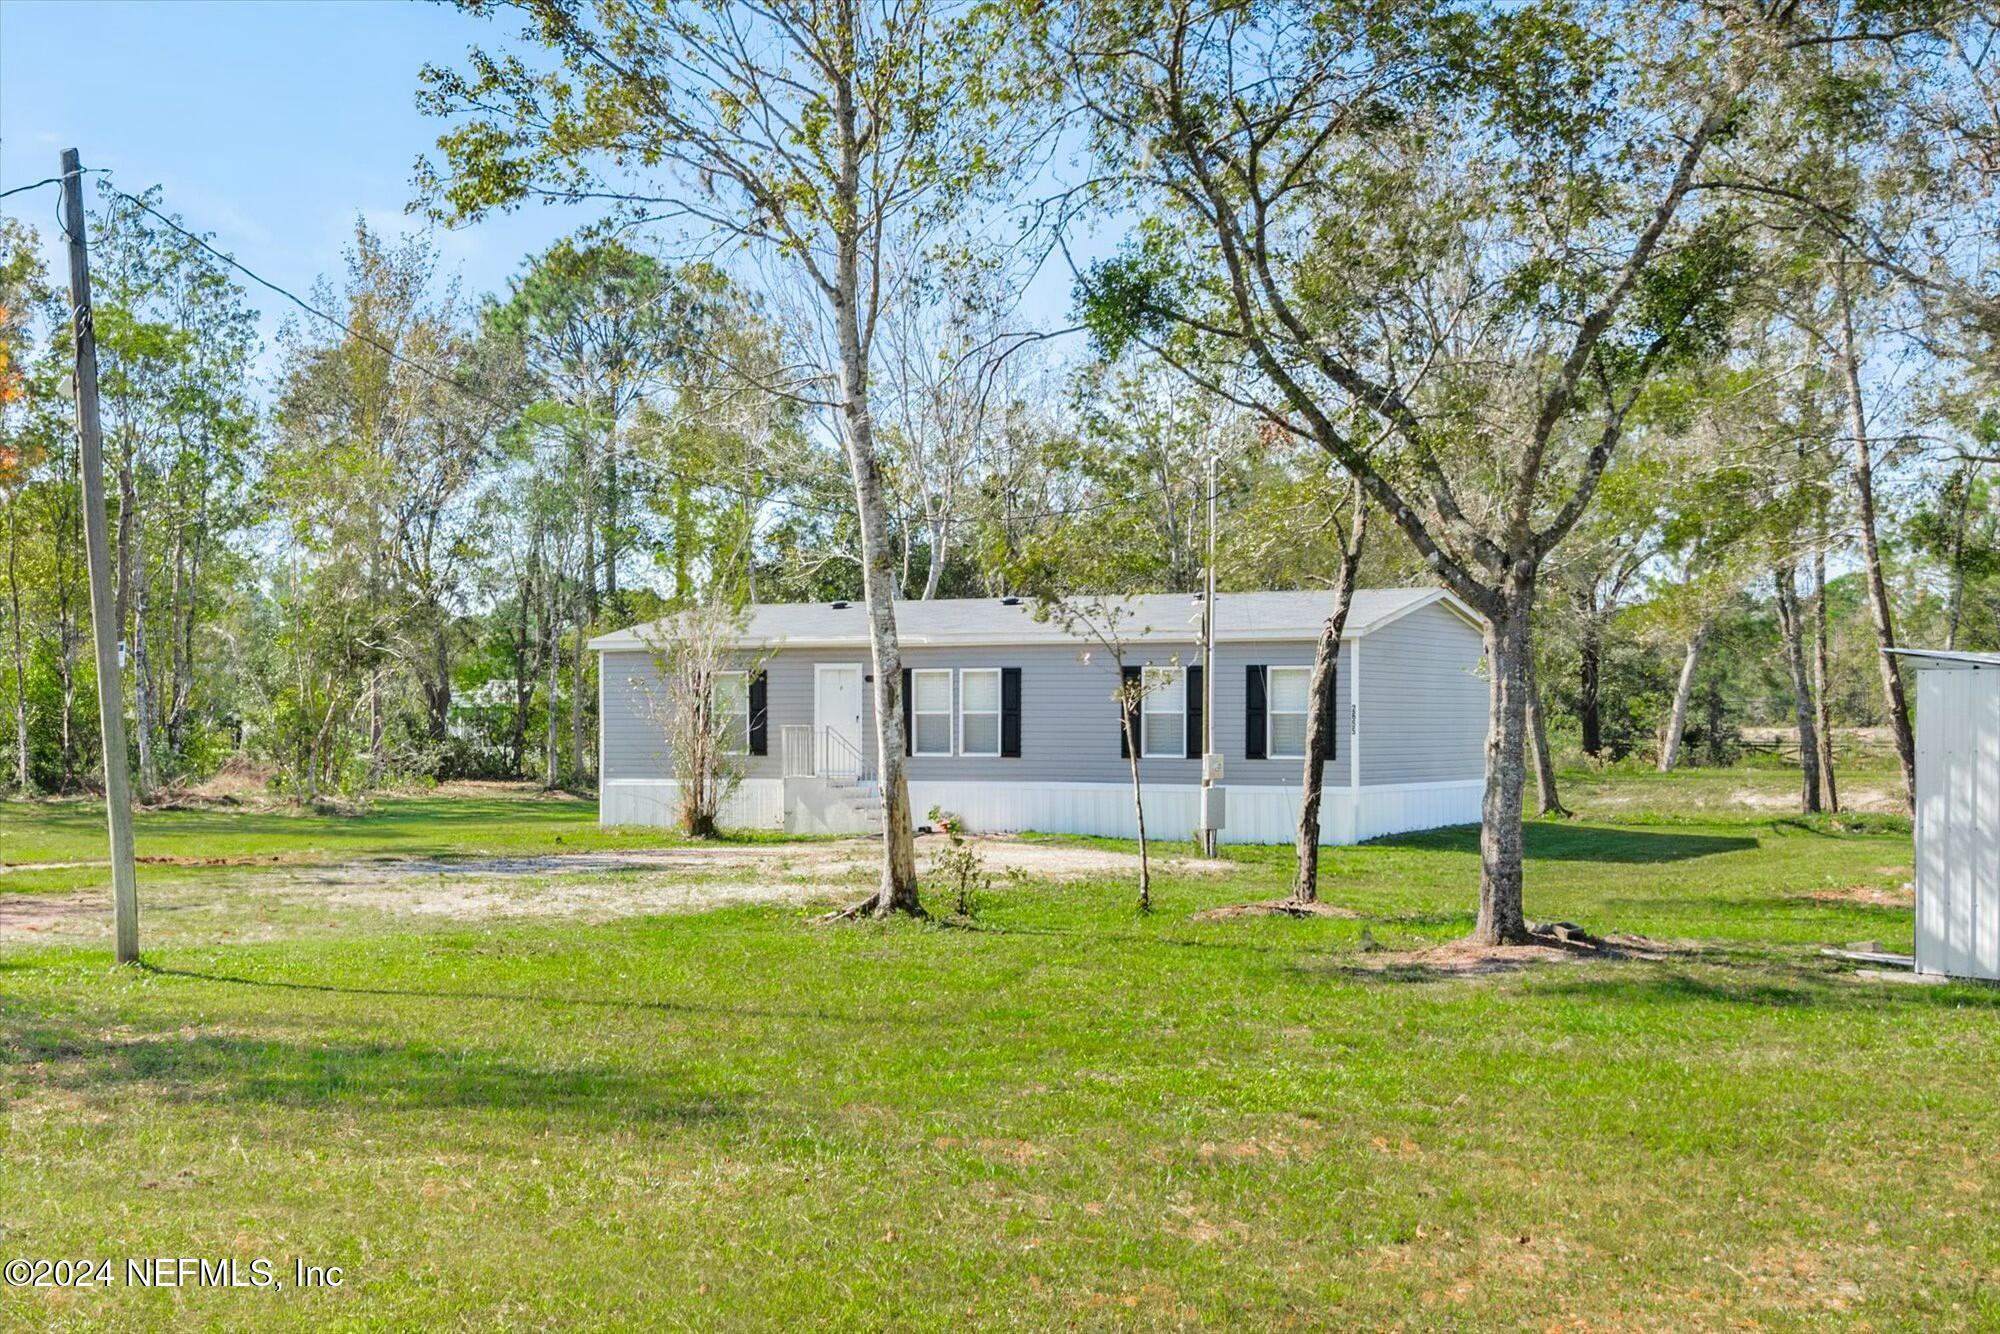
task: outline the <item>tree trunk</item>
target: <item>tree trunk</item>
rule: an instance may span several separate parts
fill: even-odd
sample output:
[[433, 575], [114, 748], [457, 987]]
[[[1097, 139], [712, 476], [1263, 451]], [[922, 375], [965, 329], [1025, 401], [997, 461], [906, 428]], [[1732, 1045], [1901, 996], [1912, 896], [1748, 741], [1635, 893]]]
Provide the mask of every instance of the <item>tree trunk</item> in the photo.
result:
[[[1149, 857], [1140, 768], [1140, 743], [1135, 722], [1138, 710], [1125, 706], [1125, 701], [1121, 697], [1122, 725], [1126, 734], [1128, 758], [1135, 812], [1139, 862], [1139, 889], [1138, 908], [1141, 913], [1150, 913], [1151, 909]], [[1123, 667], [1120, 663], [1120, 681], [1124, 680]]]
[[129, 432], [124, 432], [118, 465], [119, 510], [116, 534], [117, 546], [115, 562], [117, 579], [113, 613], [121, 638], [133, 634], [135, 651], [132, 661], [134, 689], [135, 733], [139, 758], [137, 793], [140, 801], [151, 799], [156, 781], [151, 746], [151, 713], [144, 648], [143, 622], [147, 611], [144, 590], [144, 563], [137, 530], [137, 505], [135, 468]]
[[137, 790], [140, 801], [150, 800], [158, 785], [159, 775], [155, 745], [156, 714], [147, 630], [150, 603], [143, 551], [140, 540], [135, 536], [133, 544], [134, 580], [131, 674], [134, 694], [134, 729], [138, 761]]
[[1833, 733], [1830, 720], [1827, 600], [1824, 551], [1823, 545], [1814, 551], [1813, 654], [1814, 717], [1825, 809], [1837, 813], [1840, 809], [1834, 763]]
[[597, 547], [597, 531], [598, 519], [596, 463], [588, 432], [581, 431], [576, 434], [579, 441], [579, 474], [581, 482], [581, 510], [580, 535], [582, 547], [583, 599], [586, 619], [594, 622], [598, 614], [599, 598]]
[[571, 784], [580, 787], [585, 785], [587, 770], [585, 762], [585, 739], [586, 655], [584, 645], [584, 626], [579, 622], [573, 628], [573, 654], [571, 668], [570, 732], [569, 772]]
[[[857, 364], [848, 371], [849, 400], [845, 407], [849, 459], [861, 522], [864, 586], [870, 625], [880, 791], [884, 838], [882, 876], [874, 911], [877, 916], [921, 913], [915, 866], [913, 830], [905, 764], [905, 743], [902, 701], [902, 665], [894, 608], [897, 586], [889, 538], [889, 522], [878, 463], [874, 453], [868, 406], [853, 395], [866, 392], [862, 370]], [[843, 342], [852, 329], [844, 323]]]
[[1593, 600], [1585, 608], [1586, 617], [1580, 647], [1579, 674], [1579, 713], [1582, 751], [1593, 759], [1599, 757], [1603, 750], [1600, 694], [1602, 662], [1602, 630]]
[[525, 757], [527, 716], [535, 686], [535, 667], [531, 655], [533, 629], [530, 608], [535, 599], [533, 564], [538, 558], [538, 552], [531, 552], [528, 569], [517, 585], [517, 605], [513, 639], [515, 702], [510, 742], [513, 773], [526, 778]]
[[368, 700], [369, 756], [368, 786], [372, 789], [380, 786], [386, 774], [384, 687], [384, 673], [378, 661], [369, 671], [367, 692]]
[[1871, 610], [1879, 648], [1877, 656], [1887, 710], [1903, 780], [1906, 806], [1914, 810], [1915, 776], [1914, 741], [1907, 700], [1898, 663], [1889, 650], [1896, 646], [1893, 619], [1877, 542], [1871, 451], [1858, 371], [1858, 357], [1844, 254], [1837, 266], [1837, 292], [1841, 308], [1842, 367], [1855, 453], [1855, 482], [1859, 523]]
[[1725, 711], [1719, 678], [1711, 676], [1704, 694], [1706, 709], [1704, 735], [1707, 763], [1718, 767], [1725, 763], [1726, 753], [1723, 741]]
[[[60, 686], [59, 733], [62, 757], [62, 787], [72, 791], [78, 784], [80, 766], [78, 762], [75, 727], [79, 641], [75, 619], [75, 602], [71, 580], [59, 574], [57, 621], [59, 655], [58, 668]], [[74, 539], [62, 544], [66, 551], [82, 543]], [[73, 530], [73, 525], [66, 525], [66, 531]]]
[[834, 120], [840, 156], [838, 196], [847, 221], [836, 226], [833, 302], [842, 383], [840, 410], [843, 439], [855, 489], [865, 595], [870, 624], [883, 837], [882, 879], [872, 909], [879, 918], [896, 913], [921, 914], [914, 854], [914, 829], [904, 761], [905, 738], [902, 705], [902, 667], [894, 604], [898, 587], [892, 562], [891, 526], [873, 434], [868, 350], [863, 341], [860, 234], [862, 206], [860, 109], [846, 73], [835, 81]]
[[753, 607], [758, 603], [756, 579], [756, 526], [754, 498], [757, 491], [754, 474], [747, 474], [743, 493], [744, 525], [743, 555], [746, 602]]
[[1774, 573], [1777, 607], [1788, 667], [1793, 683], [1802, 780], [1801, 803], [1803, 812], [1814, 813], [1822, 810], [1818, 744], [1804, 647], [1803, 618], [1796, 587], [1795, 572], [1791, 565], [1783, 564]]
[[121, 639], [126, 633], [130, 610], [133, 576], [133, 560], [132, 551], [136, 502], [136, 489], [133, 479], [132, 449], [128, 433], [121, 431], [121, 447], [117, 466], [119, 502], [118, 522], [115, 531], [114, 574], [114, 619]]
[[1498, 591], [1498, 615], [1489, 618], [1484, 639], [1490, 671], [1489, 727], [1485, 747], [1479, 908], [1473, 939], [1487, 945], [1523, 943], [1529, 938], [1523, 909], [1524, 835], [1523, 823], [1524, 767], [1527, 700], [1531, 685], [1529, 618], [1533, 593], [1533, 574], [1516, 572], [1509, 584]]
[[163, 685], [159, 693], [159, 730], [170, 756], [183, 750], [181, 703], [184, 697], [181, 684], [183, 660], [180, 655], [179, 611], [182, 600], [184, 537], [180, 525], [171, 514], [169, 518], [170, 545], [164, 567], [168, 574], [164, 662], [161, 673]]
[[922, 600], [934, 600], [940, 585], [945, 553], [945, 526], [940, 522], [934, 521], [929, 524], [929, 560]]
[[1366, 520], [1365, 499], [1357, 483], [1353, 490], [1354, 516], [1351, 536], [1345, 541], [1333, 595], [1333, 607], [1319, 634], [1309, 686], [1300, 813], [1296, 835], [1296, 869], [1291, 900], [1300, 903], [1316, 903], [1325, 756], [1329, 749], [1327, 742], [1337, 729], [1337, 717], [1332, 714], [1331, 691], [1339, 647], [1351, 601], [1364, 544]]
[[1657, 766], [1660, 773], [1672, 772], [1678, 761], [1700, 655], [1711, 629], [1710, 621], [1704, 619], [1687, 645]]
[[685, 476], [677, 476], [671, 487], [671, 512], [673, 516], [672, 563], [674, 574], [674, 597], [677, 602], [688, 604], [696, 600], [693, 571], [696, 537], [691, 487]]
[[603, 515], [602, 534], [605, 603], [622, 619], [623, 607], [619, 588], [617, 565], [619, 538], [618, 528], [620, 511], [619, 442], [618, 426], [614, 416], [607, 435], [604, 464], [605, 486], [602, 508]]
[[8, 502], [8, 574], [11, 609], [10, 621], [15, 682], [15, 779], [17, 790], [26, 795], [30, 790], [30, 742], [25, 687], [25, 660], [21, 594], [18, 573], [18, 549], [17, 510], [20, 496], [16, 493]]
[[559, 738], [559, 720], [560, 634], [557, 609], [552, 605], [547, 612], [543, 642], [546, 655], [545, 736], [545, 756], [544, 787], [550, 791], [561, 785]]
[[1974, 480], [1972, 464], [1961, 465], [1960, 484], [1957, 488], [1957, 502], [1952, 531], [1949, 589], [1947, 605], [1947, 626], [1944, 646], [1946, 651], [1955, 651], [1962, 622], [1966, 578], [1964, 557], [1967, 526]]
[[1528, 666], [1528, 683], [1526, 699], [1527, 734], [1535, 767], [1538, 798], [1538, 815], [1568, 817], [1571, 813], [1560, 802], [1556, 773], [1548, 742], [1538, 679], [1531, 656]]
[[431, 645], [433, 681], [426, 686], [427, 724], [429, 738], [440, 745], [448, 740], [452, 690], [448, 617], [443, 607], [434, 608], [436, 616]]

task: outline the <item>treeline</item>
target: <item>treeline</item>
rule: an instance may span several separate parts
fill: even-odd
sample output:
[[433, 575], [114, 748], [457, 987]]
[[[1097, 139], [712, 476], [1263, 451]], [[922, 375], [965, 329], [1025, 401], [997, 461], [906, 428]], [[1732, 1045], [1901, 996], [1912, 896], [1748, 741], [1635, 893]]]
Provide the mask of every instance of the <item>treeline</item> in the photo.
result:
[[[727, 275], [609, 242], [568, 241], [531, 260], [508, 292], [471, 298], [440, 277], [431, 249], [358, 230], [341, 275], [310, 298], [347, 328], [299, 316], [265, 349], [244, 287], [207, 250], [113, 195], [92, 219], [118, 620], [124, 629], [134, 771], [148, 796], [191, 784], [241, 756], [301, 800], [423, 779], [525, 778], [587, 787], [593, 776], [596, 682], [586, 638], [698, 597], [770, 602], [862, 597], [851, 504], [838, 456], [783, 387], [784, 333]], [[1730, 762], [1743, 724], [1791, 726], [1795, 709], [1777, 581], [1790, 575], [1811, 640], [1824, 620], [1826, 721], [1836, 728], [1885, 722], [1837, 401], [1801, 424], [1765, 384], [1699, 389], [1704, 407], [1635, 439], [1597, 514], [1553, 574], [1536, 629], [1552, 756], [1659, 761], [1680, 716], [1680, 763]], [[1288, 443], [1144, 354], [1061, 365], [1020, 351], [973, 374], [985, 401], [951, 411], [950, 390], [919, 376], [974, 336], [949, 309], [910, 339], [886, 445], [901, 596], [995, 596], [1025, 584], [1194, 591], [1205, 559], [1207, 459], [1217, 457], [1219, 584], [1224, 588], [1319, 587], [1331, 580], [1338, 546], [1299, 516], [1330, 511], [1337, 478], [1317, 452]], [[4, 238], [10, 361], [4, 442], [6, 660], [0, 664], [15, 789], [58, 794], [92, 787], [97, 741], [64, 296], [55, 290], [33, 231], [10, 221]], [[1929, 425], [1961, 443], [1943, 449], [1907, 420], [1881, 453], [1884, 575], [1910, 643], [2000, 648], [2000, 502], [1977, 449], [1992, 423], [1942, 401]], [[1393, 538], [1369, 549], [1363, 584], [1425, 582], [1423, 562]], [[1755, 449], [1757, 432], [1787, 435], [1790, 450]]]
[[[428, 778], [520, 778], [587, 787], [594, 776], [596, 681], [588, 637], [695, 599], [752, 602], [861, 597], [851, 493], [836, 446], [813, 430], [810, 407], [788, 388], [784, 330], [723, 272], [602, 240], [568, 240], [529, 260], [507, 292], [470, 297], [442, 275], [424, 240], [386, 241], [359, 224], [339, 275], [306, 295], [323, 319], [298, 314], [264, 347], [245, 285], [151, 193], [145, 209], [108, 190], [90, 219], [116, 600], [124, 644], [134, 777], [148, 799], [203, 780], [235, 756], [268, 773], [276, 790], [306, 800]], [[1205, 548], [1203, 452], [1243, 425], [1147, 364], [1058, 368], [1013, 346], [955, 371], [945, 364], [983, 334], [972, 302], [939, 294], [892, 331], [896, 416], [885, 424], [901, 586], [906, 597], [998, 595], [1028, 562], [1086, 564], [1118, 587], [1194, 588]], [[36, 794], [90, 791], [96, 780], [95, 688], [72, 405], [68, 308], [33, 229], [8, 219], [3, 239], [8, 381], [0, 439], [6, 570], [4, 693], [11, 787]], [[1326, 470], [1309, 456], [1285, 464], [1241, 456], [1224, 469], [1225, 555], [1240, 584], [1313, 579], [1327, 562], [1280, 540], [1274, 523]]]
[[[1991, 25], [1974, 5], [1727, 12], [1645, 6], [1279, 5], [1246, 12], [1159, 7], [860, 7], [835, 15], [670, 5], [662, 16], [530, 0], [541, 22], [497, 55], [421, 72], [424, 107], [453, 122], [420, 172], [420, 203], [455, 224], [538, 197], [588, 208], [577, 236], [525, 261], [505, 292], [463, 292], [423, 240], [390, 241], [360, 226], [342, 261], [268, 345], [241, 276], [191, 237], [168, 200], [90, 185], [104, 417], [135, 772], [149, 797], [199, 781], [237, 757], [301, 800], [423, 778], [518, 777], [587, 788], [595, 751], [592, 634], [687, 603], [934, 597], [1040, 590], [1192, 590], [1200, 585], [1213, 471], [1221, 588], [1323, 587], [1340, 560], [1332, 527], [1353, 477], [1377, 512], [1362, 583], [1444, 582], [1489, 620], [1503, 788], [1528, 750], [1554, 805], [1553, 766], [1573, 756], [1663, 765], [1729, 761], [1746, 723], [1798, 728], [1807, 805], [1831, 795], [1831, 732], [1885, 724], [1908, 760], [1907, 697], [1883, 643], [2000, 648], [2000, 415], [1992, 406]], [[71, 793], [93, 785], [96, 741], [64, 299], [32, 228], [8, 221], [0, 264], [6, 338], [0, 448], [6, 574], [1, 678], [14, 789]], [[1127, 230], [1114, 257], [1076, 272], [1072, 339], [1015, 313], [1025, 283], [1080, 219]], [[1074, 147], [1083, 182], [1055, 190], [1048, 145]], [[714, 97], [658, 72], [697, 59]]]

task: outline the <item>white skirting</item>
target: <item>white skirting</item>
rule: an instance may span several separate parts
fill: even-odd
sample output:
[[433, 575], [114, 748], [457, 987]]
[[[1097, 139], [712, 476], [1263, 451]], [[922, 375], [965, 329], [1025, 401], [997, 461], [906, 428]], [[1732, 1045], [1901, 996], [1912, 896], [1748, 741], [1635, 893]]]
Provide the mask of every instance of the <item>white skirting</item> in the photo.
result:
[[[600, 786], [600, 824], [671, 827], [678, 824], [678, 783], [671, 780], [610, 780]], [[728, 828], [775, 829], [783, 827], [785, 804], [784, 782], [780, 779], [746, 779], [740, 782], [725, 802], [719, 816], [720, 823]]]
[[[910, 784], [911, 806], [920, 824], [933, 805], [963, 818], [974, 832], [1050, 832], [1129, 838], [1137, 834], [1130, 789], [1126, 784], [915, 781]], [[1347, 844], [1392, 834], [1478, 822], [1484, 782], [1475, 780], [1323, 790], [1322, 843]], [[1228, 787], [1223, 843], [1282, 844], [1293, 840], [1297, 821], [1298, 788], [1272, 785]], [[603, 824], [673, 825], [676, 811], [674, 782], [653, 780], [614, 780], [603, 785], [599, 817]], [[744, 780], [726, 805], [722, 822], [729, 827], [771, 829], [784, 828], [788, 803], [785, 779]], [[1197, 785], [1146, 785], [1144, 795], [1149, 836], [1165, 839], [1193, 838], [1200, 808]]]
[[[911, 783], [912, 806], [920, 816], [934, 805], [964, 818], [973, 831], [1070, 833], [1125, 838], [1137, 836], [1130, 786], [1117, 784], [1051, 784], [923, 781]], [[1483, 780], [1322, 790], [1321, 843], [1349, 844], [1390, 834], [1479, 822]], [[1295, 786], [1226, 786], [1226, 814], [1220, 842], [1243, 844], [1284, 844], [1295, 839], [1300, 794]], [[1199, 812], [1199, 785], [1148, 785], [1143, 786], [1148, 836], [1170, 839], [1195, 838]]]

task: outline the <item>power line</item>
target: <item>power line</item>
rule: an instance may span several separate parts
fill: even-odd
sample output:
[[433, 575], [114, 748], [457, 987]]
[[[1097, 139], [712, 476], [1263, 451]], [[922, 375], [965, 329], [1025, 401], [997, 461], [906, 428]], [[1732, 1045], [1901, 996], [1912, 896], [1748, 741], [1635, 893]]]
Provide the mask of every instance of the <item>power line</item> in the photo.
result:
[[32, 183], [11, 188], [0, 192], [0, 199], [6, 198], [50, 185], [59, 184], [66, 178], [59, 176], [46, 178]]
[[402, 353], [311, 304], [291, 291], [264, 277], [142, 199], [101, 181], [99, 188], [134, 205], [254, 282], [387, 356], [391, 359], [489, 406], [504, 411], [512, 411], [510, 407], [471, 389], [460, 381]]
[[[499, 411], [512, 413], [517, 407], [493, 399], [452, 376], [401, 353], [260, 274], [143, 199], [101, 180], [99, 187], [138, 208], [260, 286], [392, 359], [474, 400]], [[852, 513], [846, 506], [827, 506], [776, 495], [765, 495], [718, 480], [705, 484], [758, 504], [771, 504], [834, 518]], [[1077, 505], [1008, 515], [1013, 521], [1034, 522], [1075, 517], [1117, 507], [1130, 501], [1129, 494]], [[53, 177], [6, 191], [10, 195], [62, 182], [64, 177]], [[1175, 489], [1170, 482], [1137, 488], [1142, 494], [1162, 494]], [[81, 167], [80, 174], [102, 170]]]

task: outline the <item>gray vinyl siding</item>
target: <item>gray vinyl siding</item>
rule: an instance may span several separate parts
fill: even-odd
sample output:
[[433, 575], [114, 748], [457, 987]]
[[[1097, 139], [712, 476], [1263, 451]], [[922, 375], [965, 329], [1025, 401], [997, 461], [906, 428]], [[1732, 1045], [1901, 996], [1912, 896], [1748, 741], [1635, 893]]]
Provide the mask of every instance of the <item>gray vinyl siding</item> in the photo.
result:
[[[657, 666], [650, 651], [603, 652], [600, 667], [601, 693], [600, 747], [603, 779], [663, 779], [673, 777], [656, 702], [663, 698]], [[767, 756], [746, 757], [743, 777], [781, 777], [777, 727], [780, 675], [773, 670], [769, 684], [770, 693], [767, 705], [772, 721]], [[811, 712], [810, 670], [808, 666], [803, 708]], [[755, 660], [746, 658], [738, 666], [748, 669]], [[788, 700], [786, 708], [796, 707]]]
[[[1084, 664], [1075, 646], [1027, 645], [995, 648], [909, 648], [904, 655], [907, 668], [1020, 668], [1022, 672], [1021, 757], [912, 756], [906, 761], [911, 779], [981, 779], [1009, 782], [1129, 782], [1127, 762], [1120, 754], [1120, 717], [1113, 695], [1117, 668], [1100, 648]], [[603, 776], [608, 780], [671, 777], [658, 725], [648, 703], [657, 688], [651, 655], [643, 652], [606, 652], [603, 671]], [[1245, 760], [1246, 667], [1250, 665], [1309, 665], [1314, 654], [1311, 640], [1218, 646], [1215, 688], [1216, 740], [1225, 757], [1227, 784], [1298, 784], [1303, 767], [1300, 758]], [[815, 663], [860, 663], [871, 677], [868, 654], [860, 650], [787, 650], [767, 657], [769, 754], [747, 758], [745, 777], [782, 777], [782, 727], [813, 724]], [[1343, 644], [1337, 686], [1336, 760], [1328, 766], [1327, 782], [1344, 785], [1352, 716], [1348, 659], [1352, 644]], [[1198, 783], [1200, 761], [1186, 758], [1141, 758], [1141, 776], [1151, 783]], [[1153, 646], [1129, 656], [1130, 663], [1162, 665], [1177, 654], [1184, 665], [1196, 659], [1194, 647]], [[863, 736], [872, 744], [874, 716], [872, 679], [864, 688]]]
[[1483, 645], [1480, 632], [1442, 604], [1430, 604], [1360, 640], [1361, 783], [1365, 786], [1480, 779], [1489, 704], [1489, 683], [1482, 669]]

